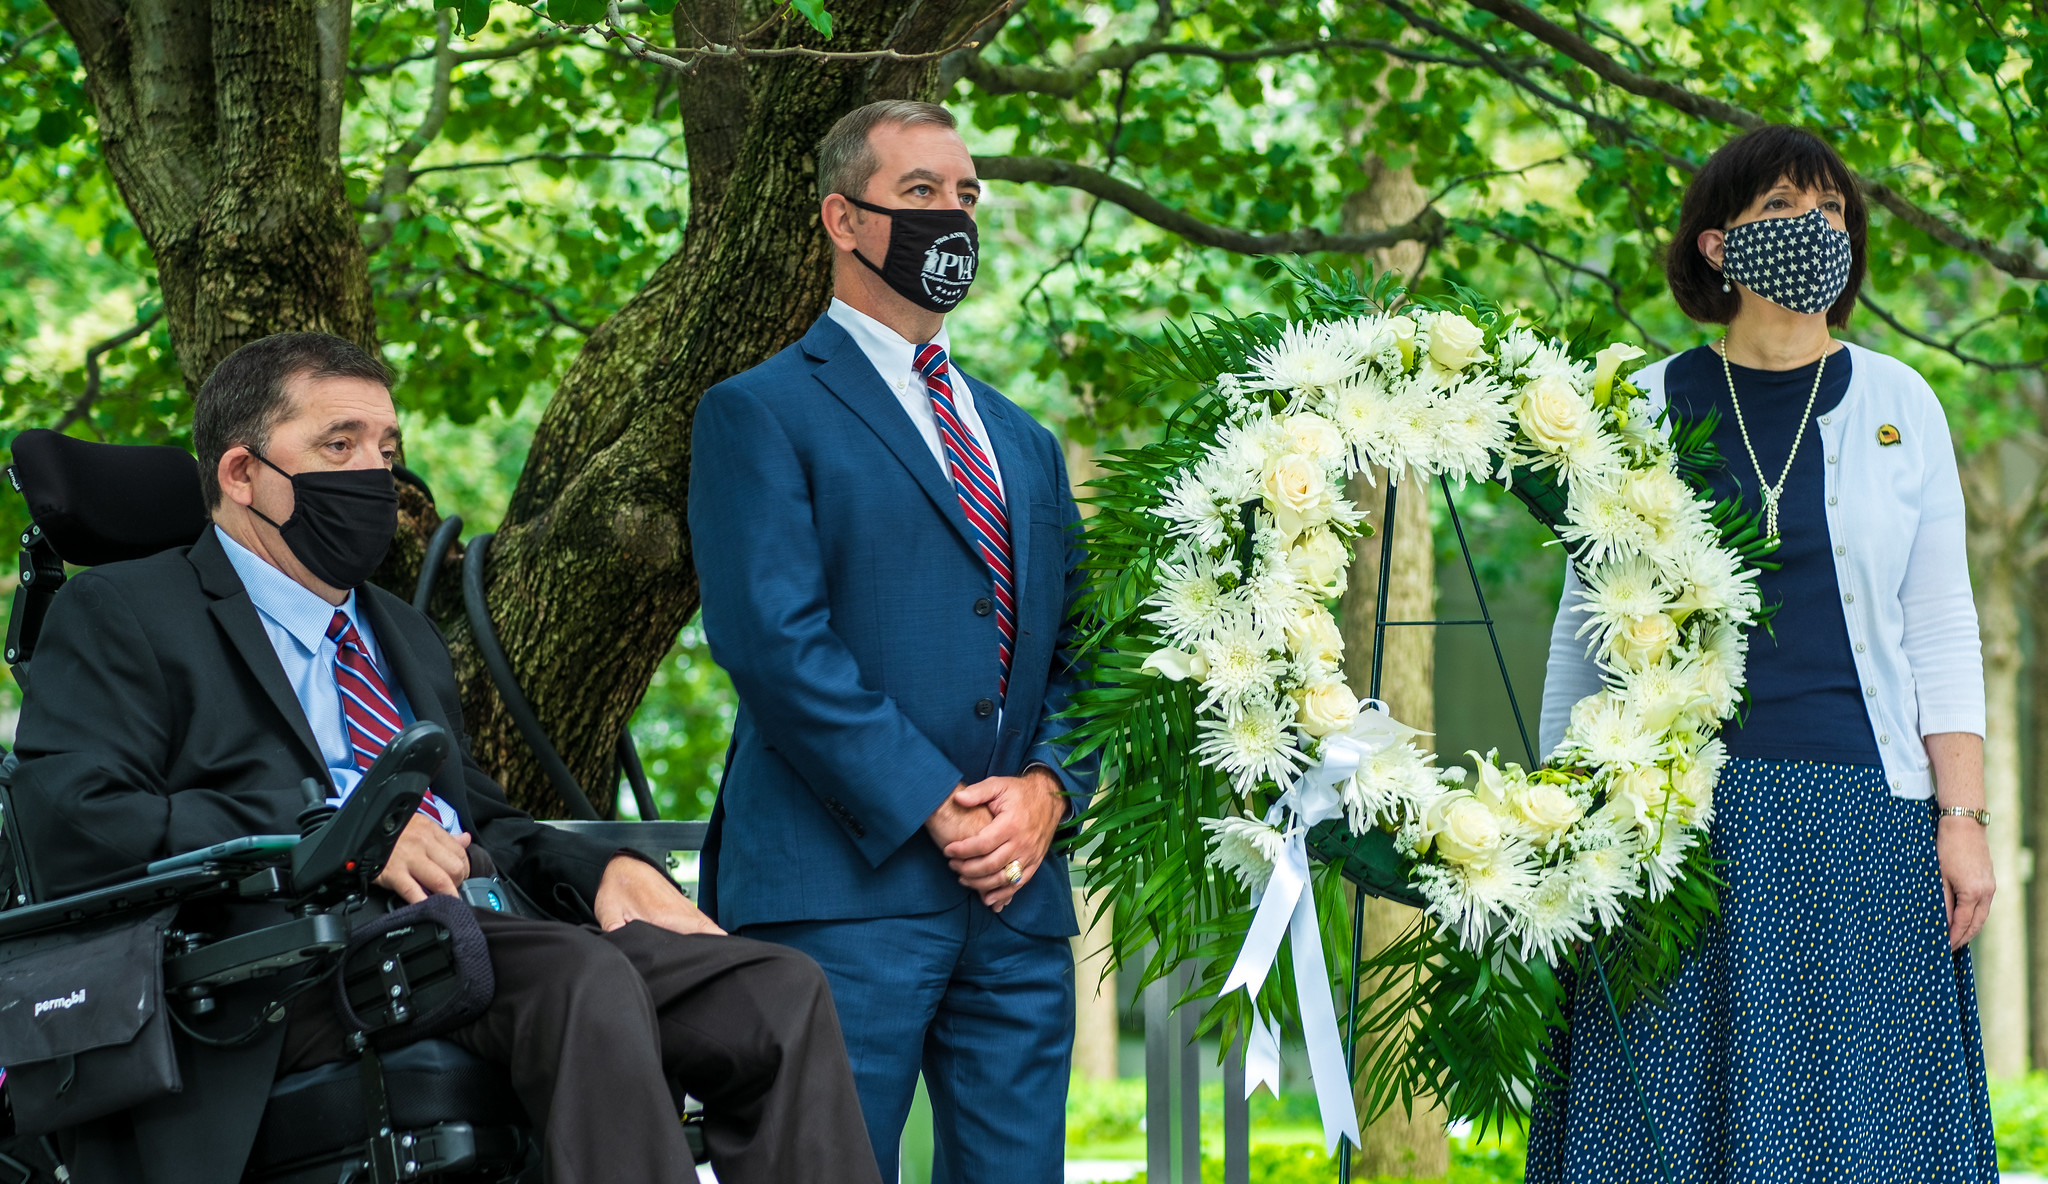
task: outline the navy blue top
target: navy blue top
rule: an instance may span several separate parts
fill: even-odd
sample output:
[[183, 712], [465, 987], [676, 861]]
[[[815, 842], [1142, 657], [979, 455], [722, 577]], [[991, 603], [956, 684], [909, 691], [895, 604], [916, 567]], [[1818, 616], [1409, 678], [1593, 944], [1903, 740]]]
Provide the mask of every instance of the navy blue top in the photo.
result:
[[[1744, 725], [1731, 720], [1721, 732], [1731, 756], [1882, 765], [1853, 659], [1824, 509], [1825, 451], [1817, 421], [1841, 402], [1851, 377], [1850, 352], [1843, 348], [1827, 356], [1812, 416], [1800, 425], [1818, 362], [1792, 370], [1775, 371], [1729, 366], [1757, 457], [1770, 481], [1782, 472], [1796, 432], [1804, 432], [1780, 501], [1780, 547], [1771, 557], [1780, 568], [1760, 573], [1759, 588], [1764, 606], [1778, 605], [1770, 630], [1751, 630], [1746, 679], [1751, 700]], [[1724, 463], [1709, 481], [1716, 498], [1738, 497], [1761, 518], [1762, 486], [1739, 429], [1720, 355], [1706, 345], [1674, 357], [1665, 372], [1665, 394], [1675, 417], [1697, 421], [1713, 410], [1721, 416], [1712, 438]]]

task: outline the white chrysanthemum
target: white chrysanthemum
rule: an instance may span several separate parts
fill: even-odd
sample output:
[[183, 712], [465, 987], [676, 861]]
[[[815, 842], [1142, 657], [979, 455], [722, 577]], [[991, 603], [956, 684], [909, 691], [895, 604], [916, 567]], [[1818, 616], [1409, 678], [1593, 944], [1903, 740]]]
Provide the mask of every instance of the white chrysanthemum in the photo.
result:
[[1497, 344], [1499, 363], [1502, 373], [1518, 376], [1542, 343], [1541, 339], [1529, 329], [1518, 326], [1503, 334]]
[[1261, 545], [1255, 573], [1242, 587], [1241, 597], [1257, 620], [1276, 635], [1296, 621], [1303, 612], [1319, 604], [1321, 590], [1304, 580], [1301, 571], [1289, 561], [1289, 552], [1276, 542], [1270, 550]]
[[1427, 909], [1469, 949], [1477, 949], [1498, 928], [1523, 907], [1536, 882], [1537, 867], [1526, 844], [1506, 851], [1503, 857], [1474, 865], [1425, 864], [1418, 868], [1413, 881], [1431, 903]]
[[1362, 357], [1349, 334], [1339, 335], [1320, 325], [1295, 325], [1287, 328], [1279, 341], [1260, 349], [1249, 361], [1251, 372], [1245, 379], [1247, 386], [1278, 390], [1297, 395], [1308, 395], [1334, 387], [1358, 371]]
[[1334, 322], [1327, 326], [1331, 343], [1354, 353], [1364, 364], [1376, 364], [1393, 370], [1402, 366], [1398, 337], [1390, 318], [1379, 315], [1368, 315]]
[[1594, 920], [1590, 903], [1580, 892], [1569, 867], [1562, 866], [1542, 871], [1513, 914], [1507, 931], [1519, 944], [1521, 957], [1526, 962], [1539, 958], [1554, 963], [1568, 942], [1590, 940], [1591, 934], [1586, 927]]
[[1262, 410], [1250, 417], [1221, 429], [1207, 463], [1241, 476], [1244, 501], [1256, 496], [1258, 485], [1270, 464], [1287, 451], [1288, 443], [1275, 417]]
[[1160, 585], [1151, 602], [1156, 606], [1147, 616], [1159, 625], [1166, 638], [1176, 642], [1196, 643], [1216, 629], [1231, 613], [1246, 611], [1242, 599], [1223, 589], [1224, 574], [1236, 575], [1234, 560], [1227, 565], [1205, 552], [1195, 552], [1161, 565]]
[[1284, 789], [1291, 786], [1300, 766], [1307, 760], [1296, 744], [1293, 699], [1283, 697], [1277, 702], [1269, 697], [1231, 706], [1221, 718], [1210, 718], [1200, 721], [1201, 738], [1195, 750], [1202, 763], [1224, 770], [1239, 793], [1251, 793], [1263, 781], [1271, 781]]
[[1705, 713], [1711, 708], [1713, 700], [1702, 683], [1696, 665], [1690, 663], [1674, 664], [1666, 662], [1653, 665], [1638, 671], [1625, 671], [1620, 674], [1623, 695], [1633, 703], [1646, 730], [1660, 734], [1670, 729], [1683, 717]]
[[1387, 469], [1392, 480], [1399, 482], [1412, 467], [1422, 476], [1428, 476], [1445, 415], [1437, 388], [1427, 374], [1419, 373], [1392, 383], [1387, 393], [1386, 408], [1386, 428], [1372, 454], [1373, 461]]
[[1665, 611], [1670, 599], [1656, 567], [1644, 557], [1632, 557], [1592, 568], [1585, 573], [1580, 601], [1570, 610], [1587, 614], [1588, 619], [1574, 634], [1581, 637], [1597, 629], [1602, 635], [1625, 627], [1628, 622]]
[[1340, 786], [1340, 798], [1353, 831], [1361, 832], [1387, 822], [1418, 822], [1438, 796], [1450, 788], [1441, 781], [1430, 756], [1408, 742], [1383, 747], [1366, 759], [1353, 777]]
[[1281, 829], [1250, 818], [1230, 817], [1226, 818], [1201, 818], [1200, 825], [1211, 833], [1210, 843], [1216, 864], [1234, 875], [1252, 896], [1257, 897], [1263, 892], [1285, 848], [1286, 838]]
[[1715, 613], [1737, 623], [1748, 623], [1761, 605], [1753, 570], [1742, 569], [1739, 555], [1717, 544], [1703, 529], [1679, 541], [1663, 559], [1667, 582], [1674, 591], [1672, 611]]
[[1507, 387], [1483, 375], [1469, 374], [1444, 393], [1435, 446], [1428, 463], [1429, 470], [1461, 482], [1487, 476], [1492, 455], [1506, 451], [1512, 439], [1513, 429]]
[[1219, 703], [1233, 705], [1255, 697], [1270, 698], [1274, 682], [1286, 667], [1277, 630], [1267, 630], [1251, 612], [1235, 612], [1225, 615], [1207, 634], [1196, 642], [1196, 651], [1209, 667], [1202, 686], [1207, 693], [1197, 709], [1205, 712]]
[[1566, 748], [1582, 756], [1587, 764], [1602, 768], [1631, 768], [1656, 764], [1661, 756], [1661, 735], [1647, 730], [1632, 704], [1611, 688], [1579, 701], [1574, 707], [1564, 742]]
[[1661, 824], [1644, 828], [1644, 855], [1641, 866], [1645, 874], [1647, 898], [1653, 902], [1661, 899], [1675, 884], [1690, 851], [1700, 840], [1701, 832], [1668, 815]]
[[1523, 375], [1530, 379], [1554, 378], [1567, 383], [1580, 392], [1590, 392], [1592, 384], [1592, 367], [1587, 363], [1574, 361], [1563, 347], [1549, 342], [1541, 342], [1530, 354], [1523, 365]]
[[1578, 894], [1597, 923], [1605, 929], [1621, 923], [1628, 900], [1640, 894], [1637, 848], [1632, 831], [1604, 825], [1581, 827], [1577, 836], [1580, 846], [1569, 864]]
[[1229, 493], [1219, 490], [1211, 480], [1227, 472], [1218, 466], [1204, 465], [1179, 476], [1168, 489], [1162, 504], [1153, 511], [1169, 521], [1168, 535], [1190, 538], [1200, 549], [1207, 550], [1223, 546], [1236, 522], [1239, 504], [1248, 498], [1231, 499]]
[[1558, 532], [1565, 541], [1575, 545], [1575, 556], [1581, 564], [1592, 567], [1635, 557], [1656, 544], [1656, 530], [1633, 509], [1621, 488], [1589, 482], [1579, 482], [1570, 487], [1565, 525]]

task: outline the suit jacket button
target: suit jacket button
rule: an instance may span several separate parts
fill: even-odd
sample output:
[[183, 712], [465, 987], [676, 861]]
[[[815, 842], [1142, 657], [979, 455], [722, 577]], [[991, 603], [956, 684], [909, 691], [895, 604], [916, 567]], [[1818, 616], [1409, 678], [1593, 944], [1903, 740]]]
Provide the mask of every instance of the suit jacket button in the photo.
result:
[[984, 597], [976, 599], [972, 607], [976, 615], [987, 616], [992, 612], [993, 604], [991, 598]]
[[992, 699], [984, 697], [977, 701], [974, 708], [976, 716], [984, 719], [988, 718], [994, 714], [995, 705]]

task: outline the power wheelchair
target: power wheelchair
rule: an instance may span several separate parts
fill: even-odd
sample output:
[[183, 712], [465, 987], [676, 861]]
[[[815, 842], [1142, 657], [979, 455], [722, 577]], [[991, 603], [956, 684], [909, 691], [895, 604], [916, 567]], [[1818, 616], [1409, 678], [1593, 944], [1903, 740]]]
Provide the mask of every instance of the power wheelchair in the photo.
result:
[[[55, 900], [35, 900], [33, 860], [17, 826], [9, 787], [15, 756], [0, 756], [0, 942], [22, 947], [211, 898], [274, 900], [291, 906], [292, 921], [215, 941], [169, 927], [163, 961], [164, 1006], [193, 1017], [210, 1010], [215, 989], [311, 967], [324, 976], [340, 954], [386, 856], [452, 741], [431, 723], [414, 725], [397, 738], [341, 810], [323, 806], [321, 789], [308, 778], [300, 833], [159, 861], [141, 879]], [[251, 1184], [506, 1184], [539, 1180], [537, 1138], [503, 1070], [447, 1040], [429, 1038], [391, 1047], [359, 1041], [356, 1058], [285, 1076], [274, 1082], [243, 1179]], [[32, 695], [34, 646], [46, 613], [65, 578], [65, 565], [88, 566], [144, 557], [193, 542], [208, 523], [194, 460], [180, 449], [95, 444], [33, 430], [16, 438], [7, 478], [28, 502], [33, 523], [21, 536], [20, 576], [4, 651], [26, 695]], [[671, 852], [701, 849], [704, 823], [660, 821], [627, 738], [619, 757], [644, 822], [599, 819], [532, 719], [483, 617], [492, 672], [554, 780], [583, 820], [557, 823], [666, 860]], [[410, 959], [388, 959], [359, 985], [396, 1021], [431, 1004], [447, 975], [430, 939]], [[0, 1184], [56, 1184], [69, 1178], [52, 1137], [17, 1137], [5, 1077], [0, 1075]], [[414, 602], [423, 606], [461, 521], [450, 517], [432, 539]], [[701, 1112], [672, 1085], [693, 1154], [702, 1163]], [[485, 536], [471, 541], [465, 584], [477, 583]], [[480, 590], [468, 597], [473, 618], [483, 613]]]

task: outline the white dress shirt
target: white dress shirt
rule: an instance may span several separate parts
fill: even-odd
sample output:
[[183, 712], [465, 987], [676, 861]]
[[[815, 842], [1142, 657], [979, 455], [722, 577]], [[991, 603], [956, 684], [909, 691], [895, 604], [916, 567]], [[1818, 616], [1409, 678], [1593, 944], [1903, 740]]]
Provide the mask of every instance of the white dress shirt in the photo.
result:
[[[1850, 384], [1840, 404], [1819, 418], [1827, 523], [1854, 661], [1891, 793], [1901, 798], [1926, 799], [1935, 793], [1922, 736], [1950, 732], [1984, 734], [1986, 713], [1980, 642], [1965, 545], [1964, 505], [1953, 447], [1942, 407], [1926, 381], [1909, 365], [1846, 342], [1854, 363]], [[1562, 605], [1553, 629], [1540, 732], [1546, 753], [1562, 739], [1573, 703], [1602, 687], [1601, 672], [1575, 633], [1584, 617], [1568, 609], [1577, 604], [1582, 586], [1569, 568]], [[1643, 369], [1633, 378], [1661, 412], [1666, 359]], [[1897, 432], [1897, 443], [1885, 445], [1878, 434], [1887, 425]]]
[[[926, 383], [914, 366], [914, 353], [924, 343], [910, 343], [890, 327], [835, 297], [826, 314], [849, 333], [918, 429], [943, 473], [950, 479], [941, 433]], [[976, 408], [973, 392], [952, 357], [947, 330], [942, 327], [934, 343], [946, 351], [952, 376], [953, 401], [962, 422], [995, 471], [999, 493], [1003, 492], [1001, 467], [989, 442], [989, 437]]]

